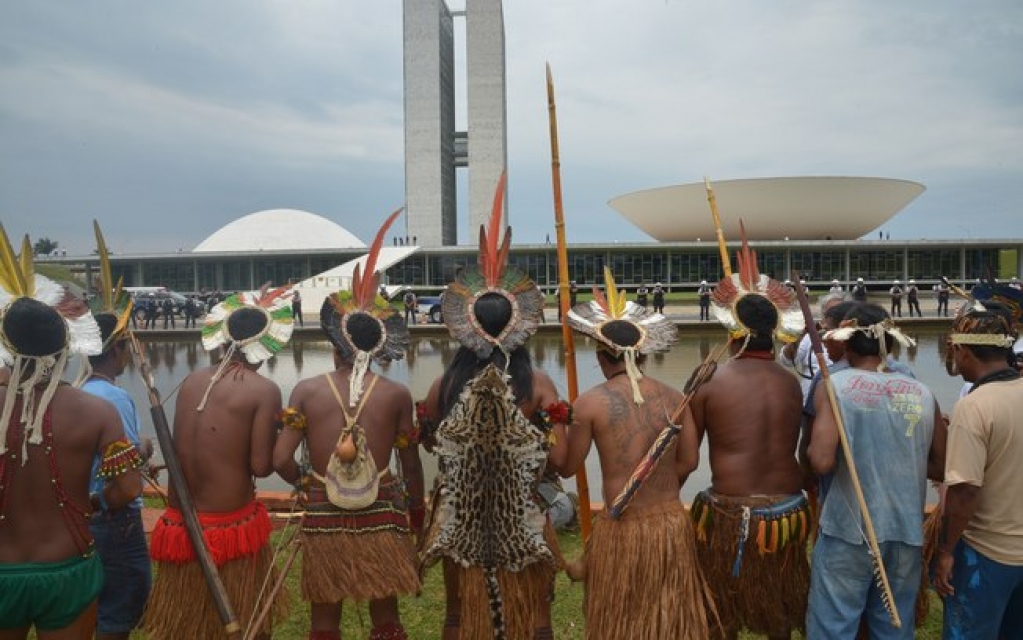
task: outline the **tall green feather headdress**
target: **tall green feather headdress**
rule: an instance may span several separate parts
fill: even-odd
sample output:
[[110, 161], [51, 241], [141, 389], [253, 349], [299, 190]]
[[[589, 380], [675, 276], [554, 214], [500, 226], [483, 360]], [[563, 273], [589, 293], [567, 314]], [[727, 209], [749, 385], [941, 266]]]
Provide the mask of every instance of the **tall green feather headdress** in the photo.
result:
[[[15, 254], [4, 228], [0, 223], [0, 358], [11, 370], [0, 420], [0, 455], [7, 451], [7, 434], [17, 399], [21, 397], [20, 424], [24, 426], [25, 436], [22, 442], [22, 461], [27, 457], [26, 445], [42, 443], [42, 424], [48, 405], [55, 393], [71, 355], [97, 355], [103, 351], [100, 330], [84, 301], [70, 294], [65, 287], [35, 272], [32, 246], [27, 234], [24, 238], [20, 257]], [[39, 312], [52, 313], [60, 317], [64, 334], [52, 343], [60, 345], [55, 349], [25, 343], [23, 339], [12, 338], [12, 334], [27, 328], [20, 323], [35, 322]]]

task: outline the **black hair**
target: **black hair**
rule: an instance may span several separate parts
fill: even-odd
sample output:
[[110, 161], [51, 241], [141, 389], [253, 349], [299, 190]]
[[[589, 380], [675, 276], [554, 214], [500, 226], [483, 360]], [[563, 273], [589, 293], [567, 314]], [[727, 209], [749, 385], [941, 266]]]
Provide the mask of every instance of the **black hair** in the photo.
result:
[[[1011, 309], [1004, 304], [994, 301], [982, 301], [985, 310], [968, 310], [954, 322], [953, 331], [965, 333], [989, 334], [1000, 334], [1018, 337], [1014, 327], [1014, 318]], [[984, 362], [1007, 361], [1011, 366], [1015, 366], [1017, 358], [1011, 347], [1000, 347], [993, 345], [961, 345], [970, 350], [978, 360]]]
[[250, 307], [242, 307], [231, 313], [227, 320], [228, 333], [234, 341], [240, 341], [248, 339], [257, 335], [265, 329], [270, 321], [267, 315], [263, 310]]
[[113, 314], [109, 313], [101, 313], [94, 316], [101, 333], [101, 338], [105, 346], [105, 348], [102, 354], [88, 357], [90, 365], [94, 367], [104, 362], [113, 355], [113, 347], [116, 341], [108, 341], [114, 330], [119, 319]]
[[858, 303], [854, 301], [844, 301], [828, 308], [824, 313], [824, 318], [832, 321], [832, 327], [838, 327], [840, 323], [846, 316]]
[[[855, 320], [859, 327], [868, 327], [882, 322], [890, 318], [887, 311], [878, 305], [860, 302], [854, 305], [845, 316], [843, 320]], [[846, 343], [847, 350], [862, 356], [880, 356], [880, 343], [878, 339], [861, 331], [855, 331]], [[884, 336], [886, 352], [890, 352], [894, 344], [894, 338], [886, 332]]]
[[[474, 351], [466, 347], [460, 347], [442, 377], [439, 406], [442, 420], [455, 405], [466, 384], [489, 364], [508, 371], [515, 400], [519, 404], [531, 400], [533, 393], [532, 360], [525, 346], [514, 350], [507, 359], [503, 351], [495, 347], [488, 358], [479, 358]], [[473, 312], [481, 328], [494, 338], [500, 335], [512, 318], [512, 304], [505, 296], [495, 293], [486, 293], [478, 298], [473, 305]]]
[[[601, 334], [616, 345], [622, 347], [632, 347], [637, 345], [643, 337], [640, 329], [630, 322], [619, 320], [611, 320], [603, 325], [600, 329]], [[621, 363], [625, 357], [625, 351], [617, 353], [599, 344], [597, 351], [598, 355], [603, 357], [611, 364]], [[646, 356], [637, 353], [636, 358], [637, 364], [642, 364]]]
[[2, 329], [10, 346], [19, 354], [32, 357], [40, 357], [58, 354], [67, 347], [68, 341], [67, 327], [63, 319], [54, 309], [43, 303], [31, 298], [23, 297], [17, 299], [10, 304], [3, 316]]
[[379, 344], [383, 335], [382, 328], [379, 321], [365, 313], [355, 313], [348, 316], [346, 323], [346, 329], [352, 343], [360, 351], [369, 352], [376, 348]]
[[750, 330], [750, 336], [746, 346], [746, 351], [773, 351], [773, 333], [777, 327], [779, 318], [777, 309], [766, 297], [754, 294], [742, 296], [736, 304], [736, 314], [739, 321]]
[[495, 293], [486, 293], [478, 298], [473, 305], [473, 312], [481, 328], [493, 337], [498, 337], [511, 319], [512, 311], [512, 304], [505, 296]]

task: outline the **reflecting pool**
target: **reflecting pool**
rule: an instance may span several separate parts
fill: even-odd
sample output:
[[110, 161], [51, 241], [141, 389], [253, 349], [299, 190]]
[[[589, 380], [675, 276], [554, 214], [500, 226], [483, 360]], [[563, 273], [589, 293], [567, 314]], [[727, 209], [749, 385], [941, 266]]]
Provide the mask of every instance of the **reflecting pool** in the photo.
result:
[[[210, 364], [212, 360], [197, 341], [161, 340], [143, 340], [142, 344], [153, 370], [156, 385], [163, 397], [168, 420], [173, 424], [175, 393], [178, 384], [192, 371]], [[415, 336], [406, 359], [378, 369], [380, 373], [408, 385], [414, 398], [421, 400], [457, 350], [457, 343], [446, 336]], [[944, 412], [949, 412], [963, 384], [961, 378], [947, 376], [944, 365], [944, 334], [934, 329], [905, 330], [918, 341], [915, 348], [896, 350], [896, 357], [910, 366], [919, 378], [933, 390]], [[312, 340], [304, 336], [298, 338], [261, 369], [261, 373], [273, 379], [281, 387], [285, 405], [292, 390], [299, 380], [324, 373], [333, 367], [331, 345], [324, 340]], [[725, 336], [721, 329], [686, 333], [670, 353], [653, 355], [648, 360], [644, 370], [651, 376], [681, 387], [694, 369]], [[567, 397], [566, 355], [560, 335], [543, 334], [534, 336], [530, 344], [535, 363], [552, 377], [563, 397]], [[579, 390], [584, 390], [602, 381], [595, 359], [593, 341], [576, 337], [575, 344]], [[154, 437], [147, 392], [133, 365], [118, 381], [129, 392], [141, 411], [143, 435]], [[683, 490], [683, 496], [687, 501], [710, 483], [710, 473], [704, 450], [699, 468], [692, 474]], [[601, 500], [599, 467], [594, 450], [586, 462], [592, 500]], [[286, 483], [274, 476], [258, 481], [261, 489], [286, 489]], [[423, 459], [429, 483], [436, 471], [435, 459], [424, 452]], [[574, 489], [574, 482], [568, 481], [568, 486]]]

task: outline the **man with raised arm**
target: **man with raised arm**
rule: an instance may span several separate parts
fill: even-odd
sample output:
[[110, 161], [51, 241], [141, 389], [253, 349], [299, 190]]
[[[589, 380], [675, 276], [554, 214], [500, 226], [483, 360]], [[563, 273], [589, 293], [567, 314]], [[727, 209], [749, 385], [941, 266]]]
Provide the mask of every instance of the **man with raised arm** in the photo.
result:
[[[372, 640], [400, 640], [407, 637], [399, 616], [397, 596], [416, 593], [420, 588], [414, 535], [420, 537], [425, 513], [423, 475], [414, 428], [412, 395], [407, 387], [371, 371], [371, 360], [383, 365], [404, 356], [410, 335], [401, 315], [379, 293], [378, 275], [373, 272], [377, 254], [393, 215], [379, 232], [366, 263], [366, 274], [357, 269], [351, 288], [327, 296], [320, 311], [321, 325], [334, 349], [334, 371], [301, 381], [294, 389], [282, 420], [284, 427], [274, 451], [274, 465], [282, 477], [303, 487], [308, 495], [302, 526], [303, 560], [301, 595], [312, 604], [310, 640], [339, 640], [342, 602], [369, 602]], [[390, 471], [390, 459], [397, 449], [402, 478], [395, 478]], [[302, 464], [295, 460], [295, 452], [305, 442]]]
[[90, 514], [89, 487], [94, 457], [100, 456], [101, 498], [112, 508], [122, 508], [139, 495], [141, 457], [126, 438], [116, 410], [110, 403], [61, 382], [69, 354], [96, 355], [103, 349], [99, 329], [84, 303], [66, 294], [62, 287], [24, 267], [31, 264], [32, 249], [26, 237], [21, 260], [16, 259], [5, 234], [0, 228], [0, 355], [9, 375], [0, 388], [0, 637], [24, 638], [34, 626], [38, 638], [90, 638], [94, 632], [96, 604], [103, 582], [103, 570], [88, 527]]
[[[232, 295], [208, 312], [202, 330], [203, 347], [208, 351], [223, 349], [221, 362], [191, 373], [181, 384], [177, 397], [174, 422], [174, 445], [213, 560], [217, 566], [229, 600], [244, 630], [258, 610], [263, 581], [272, 583], [274, 570], [269, 540], [271, 526], [266, 507], [255, 499], [255, 478], [268, 477], [273, 471], [272, 459], [282, 395], [278, 385], [256, 371], [288, 343], [292, 332], [292, 312], [282, 289]], [[226, 637], [186, 530], [178, 498], [172, 487], [168, 510], [160, 517], [151, 539], [151, 555], [157, 566], [157, 575], [143, 624], [150, 640]], [[282, 617], [286, 603], [282, 598], [274, 604], [272, 614], [260, 630], [261, 637], [269, 637], [273, 621]]]
[[[856, 485], [841, 448], [838, 423], [824, 384], [817, 387], [814, 398], [815, 415], [807, 454], [815, 474], [832, 476], [820, 515], [820, 534], [814, 548], [807, 625], [808, 637], [855, 638], [862, 616], [872, 638], [914, 638], [914, 607], [920, 585], [923, 554], [923, 519], [927, 478], [942, 480], [945, 432], [940, 410], [930, 391], [915, 379], [889, 369], [886, 358], [896, 338], [909, 347], [910, 343], [879, 305], [858, 304], [847, 313], [839, 328], [824, 334], [827, 340], [844, 341], [848, 367], [832, 374], [831, 382], [881, 557], [873, 560], [867, 542], [868, 531], [861, 512]], [[875, 581], [878, 570], [873, 561], [883, 562], [891, 592], [891, 599]], [[890, 620], [892, 609], [897, 611], [903, 627], [897, 629]]]
[[792, 630], [803, 627], [809, 576], [806, 543], [811, 518], [803, 490], [804, 478], [796, 457], [802, 417], [802, 394], [798, 380], [774, 359], [774, 338], [789, 342], [799, 338], [805, 325], [792, 288], [756, 272], [756, 256], [743, 242], [737, 273], [720, 281], [713, 291], [714, 316], [729, 330], [731, 359], [719, 366], [713, 378], [696, 392], [691, 406], [699, 437], [707, 436], [713, 485], [696, 496], [692, 509], [701, 562], [724, 624], [724, 638], [735, 638], [742, 628], [774, 638], [790, 638]]
[[[708, 639], [715, 607], [697, 562], [693, 527], [679, 498], [681, 486], [698, 464], [698, 442], [690, 414], [686, 412], [679, 437], [666, 451], [619, 519], [613, 519], [607, 509], [598, 516], [581, 565], [570, 567], [570, 576], [585, 579], [586, 637], [605, 640], [637, 638]], [[650, 448], [683, 400], [683, 394], [641, 372], [646, 353], [664, 352], [677, 340], [675, 325], [660, 314], [650, 312], [630, 302], [623, 303], [607, 273], [607, 295], [596, 292], [594, 301], [574, 307], [567, 317], [571, 327], [597, 340], [596, 359], [606, 381], [579, 396], [574, 404], [574, 419], [569, 429], [566, 459], [560, 463], [565, 476], [574, 475], [582, 466], [593, 442], [600, 458], [604, 504], [609, 506], [625, 487], [632, 473], [645, 459]]]

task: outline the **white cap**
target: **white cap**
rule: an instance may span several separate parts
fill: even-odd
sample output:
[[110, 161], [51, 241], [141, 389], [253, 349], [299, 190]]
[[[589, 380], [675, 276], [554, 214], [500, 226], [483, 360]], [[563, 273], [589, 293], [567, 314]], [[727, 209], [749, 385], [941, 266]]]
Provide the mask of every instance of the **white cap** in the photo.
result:
[[832, 283], [837, 284], [841, 283], [840, 282], [838, 279], [834, 279], [833, 278]]
[[910, 279], [909, 282], [909, 284], [915, 284], [915, 279]]
[[896, 278], [893, 282], [893, 284], [898, 284], [901, 282], [897, 279]]
[[701, 283], [702, 285], [706, 285], [707, 283], [707, 281], [706, 280], [702, 280]]
[[862, 282], [864, 281], [862, 277], [858, 277], [860, 278], [857, 278], [857, 282]]

